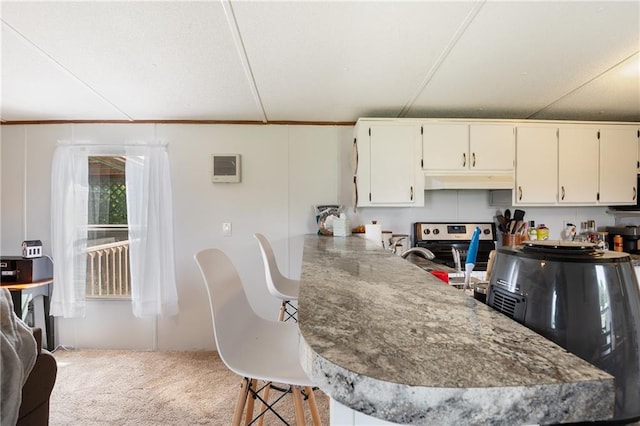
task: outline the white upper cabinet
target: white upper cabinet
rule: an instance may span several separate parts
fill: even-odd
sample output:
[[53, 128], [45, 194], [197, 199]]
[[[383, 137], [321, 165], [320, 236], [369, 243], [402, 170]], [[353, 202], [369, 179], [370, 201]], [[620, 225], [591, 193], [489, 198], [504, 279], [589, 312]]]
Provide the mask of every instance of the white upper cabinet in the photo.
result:
[[[638, 154], [637, 169], [637, 173], [640, 174], [640, 123], [637, 127], [635, 126], [632, 127], [636, 130], [637, 138], [637, 148]], [[640, 191], [640, 188], [638, 188], [639, 189]]]
[[421, 170], [421, 148], [420, 125], [414, 122], [402, 121], [373, 121], [361, 120], [356, 124], [356, 140], [358, 156], [358, 163], [356, 176], [357, 206], [411, 206], [424, 204], [424, 181]]
[[596, 204], [598, 200], [599, 156], [598, 128], [589, 126], [567, 125], [559, 127], [558, 148], [558, 203], [563, 204]]
[[470, 170], [503, 171], [512, 171], [514, 167], [515, 153], [514, 130], [514, 126], [510, 124], [471, 124], [469, 127], [469, 136]]
[[521, 120], [437, 119], [393, 119], [367, 118], [358, 120], [356, 125], [357, 171], [354, 177], [354, 193], [357, 206], [423, 206], [425, 190], [468, 189], [512, 189], [513, 205], [530, 206], [597, 206], [635, 204], [638, 196], [637, 178], [640, 167], [640, 126], [636, 123], [611, 123]]
[[627, 125], [569, 124], [540, 123], [540, 124], [518, 126], [516, 132], [516, 159], [515, 176], [516, 186], [513, 196], [513, 202], [517, 205], [598, 205], [634, 204], [637, 197], [638, 130], [636, 126]]
[[423, 123], [423, 168], [426, 172], [437, 171], [456, 171], [460, 172], [473, 171], [512, 171], [514, 163], [514, 138], [513, 125], [509, 124], [449, 123]]
[[465, 171], [469, 169], [469, 130], [467, 124], [451, 124], [429, 123], [423, 125], [422, 131], [423, 161], [423, 169], [428, 170], [438, 170]]
[[638, 128], [634, 126], [625, 126], [612, 125], [600, 127], [600, 204], [612, 205], [617, 204], [631, 204], [635, 203], [638, 195], [637, 180], [638, 134]]
[[537, 125], [539, 126], [517, 126], [516, 131], [516, 157], [515, 176], [514, 205], [556, 204], [558, 197], [558, 129], [554, 126]]

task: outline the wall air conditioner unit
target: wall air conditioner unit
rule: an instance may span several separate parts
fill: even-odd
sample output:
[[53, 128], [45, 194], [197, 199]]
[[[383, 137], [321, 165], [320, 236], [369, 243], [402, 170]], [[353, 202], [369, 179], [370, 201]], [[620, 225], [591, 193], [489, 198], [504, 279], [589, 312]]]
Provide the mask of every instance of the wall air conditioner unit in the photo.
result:
[[236, 183], [240, 182], [240, 154], [212, 154], [212, 182], [217, 183]]

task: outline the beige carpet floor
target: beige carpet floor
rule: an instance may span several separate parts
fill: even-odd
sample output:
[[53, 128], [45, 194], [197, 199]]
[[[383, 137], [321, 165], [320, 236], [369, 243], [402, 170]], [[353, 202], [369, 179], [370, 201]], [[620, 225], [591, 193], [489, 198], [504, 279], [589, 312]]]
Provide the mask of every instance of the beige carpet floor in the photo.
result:
[[[216, 352], [150, 352], [58, 349], [54, 354], [58, 364], [58, 375], [50, 402], [50, 426], [129, 425], [230, 425], [240, 385], [241, 378], [228, 370], [221, 361]], [[291, 425], [296, 423], [290, 393], [276, 405], [278, 411]], [[315, 393], [323, 425], [329, 424], [328, 397], [317, 389]], [[283, 423], [269, 412], [265, 417], [265, 425], [282, 425]], [[308, 409], [304, 403], [307, 424], [312, 424]]]

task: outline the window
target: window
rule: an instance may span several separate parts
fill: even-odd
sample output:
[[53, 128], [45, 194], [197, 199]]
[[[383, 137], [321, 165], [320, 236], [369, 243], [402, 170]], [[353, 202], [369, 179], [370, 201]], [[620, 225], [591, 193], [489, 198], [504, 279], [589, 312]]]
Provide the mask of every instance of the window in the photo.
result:
[[126, 189], [125, 171], [126, 159], [122, 156], [88, 156], [87, 258], [87, 269], [86, 298], [130, 298], [131, 294], [129, 262], [129, 242], [127, 218]]
[[[170, 167], [166, 141], [154, 140], [104, 144], [97, 141], [59, 141], [53, 156], [51, 209], [52, 215], [52, 256], [56, 261], [53, 292], [50, 307], [50, 315], [70, 318], [85, 317], [87, 292], [92, 297], [130, 297], [133, 315], [137, 317], [173, 316], [179, 312], [174, 262], [172, 200]], [[107, 244], [112, 244], [101, 263], [90, 263], [91, 251]], [[89, 164], [98, 172], [95, 181], [99, 191], [89, 186]], [[112, 239], [109, 243], [100, 239]]]

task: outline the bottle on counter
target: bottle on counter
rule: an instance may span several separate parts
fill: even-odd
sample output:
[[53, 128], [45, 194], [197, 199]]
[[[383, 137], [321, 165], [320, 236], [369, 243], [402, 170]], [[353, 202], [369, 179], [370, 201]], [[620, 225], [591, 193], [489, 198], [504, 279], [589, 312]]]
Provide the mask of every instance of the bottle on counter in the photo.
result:
[[529, 223], [527, 232], [528, 234], [528, 239], [532, 241], [534, 241], [538, 239], [538, 235], [534, 220], [530, 220]]
[[604, 251], [609, 250], [608, 237], [608, 232], [602, 231], [596, 233], [596, 241], [595, 241], [597, 249]]
[[588, 220], [587, 223], [587, 227], [588, 239], [587, 241], [596, 243], [597, 238], [597, 231], [595, 223], [595, 220]]
[[621, 235], [616, 235], [613, 237], [614, 251], [622, 252], [623, 250], [623, 239]]
[[544, 225], [545, 224], [540, 224], [537, 228], [537, 240], [548, 240], [549, 238], [549, 228]]

